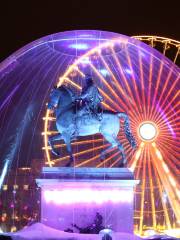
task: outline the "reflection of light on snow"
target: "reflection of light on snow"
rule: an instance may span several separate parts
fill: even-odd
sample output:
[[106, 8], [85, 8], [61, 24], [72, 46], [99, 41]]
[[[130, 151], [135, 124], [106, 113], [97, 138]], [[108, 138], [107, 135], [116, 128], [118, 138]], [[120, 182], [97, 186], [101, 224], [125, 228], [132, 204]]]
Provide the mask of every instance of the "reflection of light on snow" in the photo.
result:
[[100, 73], [104, 76], [105, 76], [105, 77], [109, 75], [109, 71], [108, 73], [107, 69], [100, 69]]
[[151, 229], [149, 230], [147, 230], [144, 232], [145, 236], [149, 236], [148, 237], [156, 235], [157, 233], [155, 230]]
[[119, 203], [120, 202], [131, 202], [133, 201], [133, 197], [131, 191], [115, 190], [103, 190], [83, 189], [68, 189], [64, 190], [45, 190], [44, 193], [44, 197], [46, 202], [49, 203], [51, 202], [55, 204], [63, 204], [84, 203], [92, 203], [101, 204], [105, 202]]
[[0, 227], [0, 233], [3, 233], [2, 229]]
[[172, 229], [164, 230], [165, 233], [169, 236], [175, 237], [179, 239], [180, 235], [180, 228], [176, 228], [178, 229]]
[[72, 48], [81, 50], [85, 50], [89, 48], [89, 45], [85, 43], [78, 43], [80, 44], [76, 43], [78, 44], [70, 44], [69, 47]]
[[[113, 232], [110, 228], [107, 228], [102, 230], [98, 233], [102, 236], [106, 236], [107, 235], [112, 236]], [[109, 226], [108, 225], [108, 227], [109, 227]], [[103, 239], [104, 239], [104, 238], [103, 237]], [[106, 239], [106, 238], [105, 237], [105, 239]]]

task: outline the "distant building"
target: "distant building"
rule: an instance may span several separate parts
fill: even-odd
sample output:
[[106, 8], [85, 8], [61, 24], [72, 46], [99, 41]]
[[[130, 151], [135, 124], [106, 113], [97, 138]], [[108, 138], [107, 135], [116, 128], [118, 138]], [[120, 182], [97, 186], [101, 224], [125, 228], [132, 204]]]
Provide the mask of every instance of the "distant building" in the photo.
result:
[[0, 227], [3, 232], [12, 231], [16, 231], [23, 228], [24, 226], [29, 225], [39, 220], [40, 216], [40, 190], [37, 186], [35, 180], [38, 176], [44, 163], [42, 160], [33, 159], [31, 167], [23, 167], [15, 169], [11, 169], [8, 174], [5, 180], [4, 184], [0, 193]]

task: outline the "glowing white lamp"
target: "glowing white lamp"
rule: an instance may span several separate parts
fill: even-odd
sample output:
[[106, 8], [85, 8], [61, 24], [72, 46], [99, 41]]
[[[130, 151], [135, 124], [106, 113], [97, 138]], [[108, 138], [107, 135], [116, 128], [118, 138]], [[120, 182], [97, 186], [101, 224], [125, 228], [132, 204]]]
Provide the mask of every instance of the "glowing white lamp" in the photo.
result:
[[157, 135], [157, 129], [156, 125], [152, 122], [143, 122], [139, 127], [139, 134], [142, 140], [147, 141], [152, 141]]

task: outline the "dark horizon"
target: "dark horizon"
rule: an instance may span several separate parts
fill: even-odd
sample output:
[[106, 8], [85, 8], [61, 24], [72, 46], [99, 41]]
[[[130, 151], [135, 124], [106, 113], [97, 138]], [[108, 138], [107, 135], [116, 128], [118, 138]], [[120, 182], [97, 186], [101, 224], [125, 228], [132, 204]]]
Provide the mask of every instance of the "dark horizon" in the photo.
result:
[[141, 1], [133, 1], [119, 2], [114, 0], [110, 2], [106, 1], [98, 1], [88, 0], [84, 1], [80, 0], [75, 1], [71, 0], [62, 2], [54, 1], [48, 4], [42, 1], [17, 2], [18, 1], [12, 2], [8, 0], [1, 5], [2, 9], [0, 17], [1, 25], [1, 35], [0, 58], [0, 62], [8, 57], [23, 46], [33, 41], [50, 34], [72, 30], [101, 30], [115, 32], [129, 36], [136, 35], [154, 35], [171, 38], [175, 40], [180, 40], [178, 2], [174, 0], [172, 4], [166, 5], [164, 1], [159, 1], [155, 3], [151, 2], [142, 3]]

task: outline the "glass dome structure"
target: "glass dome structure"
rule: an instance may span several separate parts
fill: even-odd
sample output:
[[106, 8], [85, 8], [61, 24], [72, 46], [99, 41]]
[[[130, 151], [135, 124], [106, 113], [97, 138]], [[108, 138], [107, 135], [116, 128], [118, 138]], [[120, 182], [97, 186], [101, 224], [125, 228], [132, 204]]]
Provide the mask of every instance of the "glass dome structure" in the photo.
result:
[[[56, 148], [60, 149], [61, 157], [54, 157], [48, 144], [48, 136], [56, 133], [55, 122], [55, 116], [47, 110], [46, 106], [51, 91], [54, 85], [66, 84], [79, 95], [84, 82], [84, 75], [90, 73], [104, 98], [103, 107], [114, 111], [126, 112], [129, 116], [132, 130], [138, 144], [138, 148], [133, 151], [126, 139], [122, 127], [118, 137], [124, 147], [128, 160], [128, 167], [134, 170], [136, 178], [141, 180], [141, 184], [136, 188], [135, 211], [135, 220], [136, 230], [141, 234], [147, 228], [171, 228], [180, 221], [180, 214], [178, 204], [180, 196], [180, 187], [177, 177], [179, 173], [178, 164], [179, 131], [178, 124], [179, 117], [178, 112], [178, 91], [180, 72], [178, 67], [164, 56], [154, 49], [135, 39], [115, 33], [100, 31], [83, 31], [79, 30], [54, 34], [44, 37], [29, 44], [17, 51], [0, 64], [0, 131], [1, 137], [0, 141], [1, 171], [0, 188], [9, 181], [8, 174], [11, 170], [35, 168], [38, 162], [51, 167], [56, 166], [64, 166], [69, 156], [62, 141], [56, 143]], [[102, 163], [99, 157], [102, 150], [107, 148], [108, 144], [99, 134], [76, 139], [72, 144], [76, 167], [116, 167], [121, 158], [118, 149], [113, 149], [106, 157]], [[140, 136], [140, 128], [145, 123], [152, 124], [156, 130], [156, 135], [152, 138], [147, 135], [145, 139]], [[13, 210], [17, 206], [13, 202]], [[16, 186], [16, 176], [13, 180]], [[12, 200], [17, 197], [14, 193]], [[33, 176], [31, 173], [26, 173]]]

